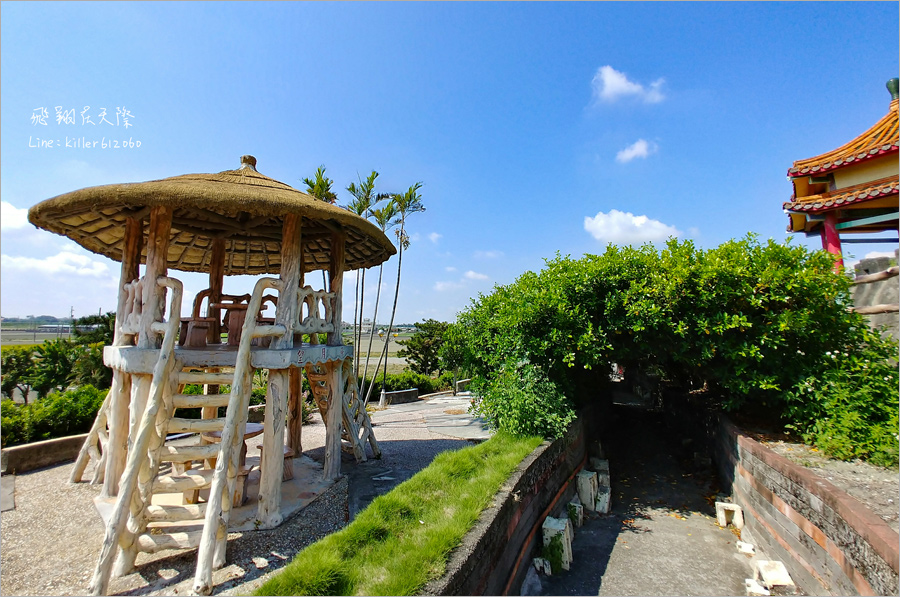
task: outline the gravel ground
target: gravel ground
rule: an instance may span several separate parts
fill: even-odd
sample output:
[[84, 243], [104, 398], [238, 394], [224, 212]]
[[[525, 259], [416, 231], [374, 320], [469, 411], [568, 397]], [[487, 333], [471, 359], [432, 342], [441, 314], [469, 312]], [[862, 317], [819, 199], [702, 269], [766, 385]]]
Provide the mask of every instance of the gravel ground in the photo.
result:
[[[73, 465], [69, 463], [15, 476], [16, 509], [0, 513], [0, 595], [85, 595], [100, 551], [104, 528], [92, 501], [101, 488], [84, 483], [69, 485], [68, 480]], [[270, 574], [287, 564], [302, 548], [346, 525], [348, 518], [348, 480], [365, 467], [373, 471], [394, 467], [410, 475], [428, 465], [438, 452], [467, 446], [469, 442], [429, 432], [425, 424], [429, 412], [444, 412], [440, 404], [431, 408], [426, 402], [420, 412], [393, 412], [389, 409], [374, 414], [375, 433], [383, 452], [382, 459], [357, 465], [352, 457], [344, 454], [342, 461], [343, 478], [295, 516], [273, 530], [229, 534], [227, 565], [214, 573], [214, 594], [249, 594]], [[197, 550], [139, 554], [137, 572], [110, 581], [110, 594], [140, 595], [188, 594], [193, 578]], [[320, 462], [324, 459], [324, 426], [316, 413], [312, 423], [303, 427], [303, 453]], [[260, 437], [249, 442], [249, 453], [253, 455]], [[390, 489], [394, 483], [377, 487], [379, 492]]]

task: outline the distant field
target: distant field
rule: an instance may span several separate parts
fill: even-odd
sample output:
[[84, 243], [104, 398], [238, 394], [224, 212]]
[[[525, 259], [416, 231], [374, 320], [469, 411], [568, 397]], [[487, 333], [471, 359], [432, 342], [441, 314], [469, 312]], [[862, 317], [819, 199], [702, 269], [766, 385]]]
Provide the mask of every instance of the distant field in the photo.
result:
[[69, 338], [70, 334], [66, 333], [58, 333], [34, 332], [23, 330], [14, 330], [3, 328], [0, 332], [0, 342], [3, 346], [40, 344], [47, 340], [54, 340], [58, 338]]

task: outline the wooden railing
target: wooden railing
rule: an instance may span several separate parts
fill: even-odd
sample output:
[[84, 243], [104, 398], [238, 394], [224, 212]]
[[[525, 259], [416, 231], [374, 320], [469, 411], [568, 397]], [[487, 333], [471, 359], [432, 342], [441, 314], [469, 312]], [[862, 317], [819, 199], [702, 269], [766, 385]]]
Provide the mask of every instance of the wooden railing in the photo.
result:
[[292, 329], [296, 333], [309, 335], [311, 344], [319, 344], [317, 333], [332, 333], [339, 329], [340, 322], [334, 322], [334, 302], [337, 294], [330, 292], [313, 290], [310, 286], [304, 286], [298, 290], [298, 316]]
[[255, 286], [248, 305], [236, 359], [234, 377], [224, 425], [221, 435], [220, 447], [209, 495], [204, 526], [200, 542], [194, 584], [195, 594], [208, 595], [212, 586], [212, 570], [224, 564], [227, 533], [232, 504], [230, 497], [234, 492], [239, 465], [240, 447], [243, 441], [243, 430], [246, 423], [252, 384], [253, 369], [250, 363], [250, 351], [253, 338], [281, 336], [287, 332], [286, 327], [280, 324], [262, 325], [257, 323], [264, 292], [269, 289], [283, 290], [283, 281], [273, 278], [260, 278]]
[[[149, 456], [151, 448], [157, 449], [163, 440], [158, 434], [157, 423], [164, 397], [175, 364], [174, 348], [179, 326], [183, 286], [178, 279], [160, 276], [155, 282], [172, 290], [169, 308], [169, 321], [153, 322], [152, 330], [163, 335], [163, 341], [153, 373], [149, 398], [141, 418], [136, 436], [130, 446], [116, 501], [106, 529], [106, 533], [90, 588], [93, 595], [106, 595], [113, 561], [118, 547], [122, 547], [123, 551], [133, 551], [132, 547], [139, 529], [128, 529], [129, 514], [141, 526], [143, 511], [149, 503], [149, 487], [148, 482], [152, 482], [153, 473]], [[141, 281], [136, 281], [126, 285], [126, 289], [140, 289]], [[137, 333], [129, 331], [123, 326], [125, 333]], [[140, 291], [133, 296], [140, 297]], [[128, 538], [122, 538], [127, 532]]]

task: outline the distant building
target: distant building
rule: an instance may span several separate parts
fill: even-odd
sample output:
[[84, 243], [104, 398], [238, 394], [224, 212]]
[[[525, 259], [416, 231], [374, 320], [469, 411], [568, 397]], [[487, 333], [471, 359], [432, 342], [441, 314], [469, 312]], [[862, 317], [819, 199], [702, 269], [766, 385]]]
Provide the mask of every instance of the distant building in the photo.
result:
[[898, 102], [898, 79], [894, 78], [886, 84], [892, 98], [888, 113], [870, 128], [841, 147], [811, 158], [795, 161], [787, 173], [794, 187], [794, 195], [783, 206], [789, 217], [788, 231], [822, 236], [822, 248], [842, 258], [842, 243], [896, 241], [896, 234], [891, 238], [860, 237], [860, 233], [875, 233], [898, 230]]

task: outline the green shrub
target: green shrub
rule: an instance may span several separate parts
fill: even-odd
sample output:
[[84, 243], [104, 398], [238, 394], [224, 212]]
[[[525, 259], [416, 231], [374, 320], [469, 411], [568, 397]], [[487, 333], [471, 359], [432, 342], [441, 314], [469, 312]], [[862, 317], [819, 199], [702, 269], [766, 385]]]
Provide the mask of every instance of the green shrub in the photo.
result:
[[527, 364], [519, 366], [505, 366], [498, 375], [490, 380], [475, 379], [475, 391], [481, 398], [473, 404], [473, 412], [487, 420], [491, 427], [519, 436], [542, 436], [548, 438], [560, 438], [576, 416], [573, 405], [537, 367]]
[[895, 352], [891, 343], [884, 341], [875, 333], [871, 333], [866, 347], [861, 352], [840, 351], [828, 352], [819, 370], [801, 381], [787, 394], [789, 427], [801, 433], [804, 441], [817, 446], [830, 456], [843, 460], [864, 459], [879, 466], [894, 467], [898, 466], [898, 382], [898, 368], [889, 359]]
[[[444, 335], [443, 351], [454, 350], [466, 370], [480, 378], [488, 399], [479, 406], [490, 420], [511, 420], [511, 402], [533, 414], [536, 403], [515, 392], [515, 385], [536, 387], [533, 381], [516, 381], [509, 363], [534, 365], [552, 386], [537, 406], [565, 420], [572, 405], [578, 407], [609, 393], [609, 369], [614, 362], [629, 371], [652, 372], [683, 390], [705, 388], [708, 401], [727, 410], [755, 412], [776, 423], [792, 422], [807, 433], [813, 418], [806, 413], [828, 408], [842, 414], [829, 420], [829, 434], [817, 432], [817, 442], [831, 442], [833, 454], [844, 453], [833, 438], [856, 437], [867, 426], [873, 426], [873, 438], [890, 439], [888, 411], [897, 409], [897, 386], [886, 383], [862, 392], [861, 381], [831, 371], [832, 382], [847, 389], [845, 397], [820, 395], [807, 407], [802, 406], [810, 395], [793, 392], [798, 384], [826, 373], [820, 366], [836, 352], [859, 359], [874, 342], [865, 318], [847, 310], [852, 303], [849, 278], [834, 272], [834, 257], [827, 253], [770, 241], [761, 244], [753, 234], [708, 250], [698, 250], [691, 241], [670, 240], [661, 252], [649, 244], [639, 248], [609, 246], [602, 255], [587, 255], [577, 260], [557, 255], [540, 273], [526, 272], [510, 285], [496, 287], [490, 294], [478, 296]], [[886, 445], [855, 448], [877, 459], [888, 457], [896, 447], [896, 437]], [[877, 355], [897, 354], [895, 345], [885, 344]]]
[[88, 385], [60, 393], [55, 393], [26, 405], [17, 405], [11, 400], [3, 400], [1, 406], [0, 422], [3, 445], [9, 446], [88, 432], [108, 392]]

